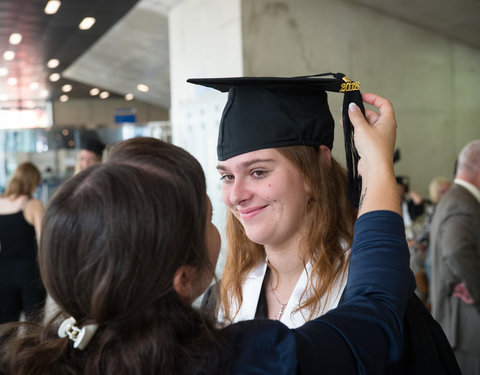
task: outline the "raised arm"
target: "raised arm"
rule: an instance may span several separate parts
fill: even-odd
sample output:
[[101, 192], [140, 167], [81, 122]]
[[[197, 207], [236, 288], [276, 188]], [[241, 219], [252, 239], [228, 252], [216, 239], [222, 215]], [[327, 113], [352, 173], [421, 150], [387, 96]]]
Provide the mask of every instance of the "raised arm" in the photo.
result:
[[[355, 130], [354, 141], [360, 156], [358, 169], [362, 177], [362, 193], [358, 218], [355, 225], [348, 280], [343, 303], [336, 309], [298, 329], [296, 333], [298, 360], [301, 374], [315, 373], [316, 367], [326, 374], [344, 373], [379, 374], [387, 364], [400, 358], [402, 350], [403, 330], [402, 322], [406, 304], [414, 289], [414, 279], [409, 267], [409, 257], [396, 183], [393, 168], [393, 157], [396, 134], [396, 123], [393, 108], [389, 101], [373, 94], [363, 94], [364, 101], [375, 106], [379, 112], [368, 110], [365, 118], [355, 104], [350, 105], [349, 115]], [[331, 331], [325, 329], [327, 324]]]
[[367, 121], [356, 107], [350, 109], [351, 120], [355, 127], [355, 143], [361, 156], [359, 170], [363, 179], [363, 201], [355, 227], [348, 280], [344, 300], [337, 308], [295, 330], [291, 330], [277, 321], [256, 320], [233, 324], [227, 328], [240, 349], [241, 353], [230, 374], [245, 373], [245, 364], [258, 373], [273, 374], [380, 374], [387, 364], [400, 358], [403, 341], [403, 317], [407, 301], [413, 295], [415, 284], [409, 265], [409, 253], [402, 219], [400, 215], [400, 204], [393, 169], [393, 155], [396, 125], [392, 106], [388, 101], [373, 94], [364, 94], [364, 101], [377, 107], [379, 113], [367, 111]]
[[375, 106], [379, 111], [366, 110], [366, 120], [355, 103], [350, 104], [349, 111], [350, 119], [354, 127], [354, 142], [360, 157], [358, 167], [359, 173], [362, 177], [362, 192], [359, 207], [359, 216], [374, 210], [388, 210], [401, 214], [400, 201], [398, 195], [393, 165], [393, 156], [396, 137], [396, 122], [393, 107], [389, 101], [374, 94], [364, 93], [363, 98], [366, 103]]

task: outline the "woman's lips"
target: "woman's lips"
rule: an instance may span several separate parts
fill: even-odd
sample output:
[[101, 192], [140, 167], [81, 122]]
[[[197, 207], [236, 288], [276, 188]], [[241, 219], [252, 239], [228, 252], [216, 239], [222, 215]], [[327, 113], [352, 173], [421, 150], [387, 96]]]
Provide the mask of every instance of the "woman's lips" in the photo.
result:
[[261, 206], [257, 207], [254, 207], [246, 209], [239, 209], [238, 212], [243, 220], [247, 220], [252, 218], [261, 212], [266, 206]]

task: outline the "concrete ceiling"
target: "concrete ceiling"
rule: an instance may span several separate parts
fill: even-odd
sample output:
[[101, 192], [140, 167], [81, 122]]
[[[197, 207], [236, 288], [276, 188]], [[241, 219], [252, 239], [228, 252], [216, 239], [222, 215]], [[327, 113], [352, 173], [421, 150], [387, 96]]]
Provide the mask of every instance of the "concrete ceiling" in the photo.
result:
[[[94, 46], [71, 66], [65, 73], [67, 77], [90, 84], [96, 84], [116, 92], [133, 92], [136, 98], [168, 108], [170, 103], [168, 40], [168, 10], [183, 0], [141, 0], [132, 11], [116, 25]], [[480, 50], [480, 0], [348, 0], [373, 9], [380, 13], [432, 31]], [[150, 84], [150, 90], [146, 93], [142, 93], [135, 89], [136, 85], [143, 82]]]
[[[77, 82], [70, 81], [61, 76], [55, 81], [48, 79], [52, 73], [59, 74], [80, 56], [127, 13], [139, 0], [97, 0], [63, 1], [56, 14], [45, 14], [44, 9], [47, 1], [31, 0], [0, 0], [0, 55], [4, 55], [0, 62], [0, 107], [5, 108], [14, 108], [35, 105], [35, 102], [43, 102], [47, 99], [54, 100], [65, 93], [61, 88], [68, 83], [73, 89], [67, 94], [71, 97], [82, 97], [88, 94], [91, 87], [86, 87]], [[91, 29], [81, 31], [78, 26], [81, 20], [86, 16], [93, 17], [97, 20]], [[46, 62], [52, 59], [57, 59], [57, 65], [48, 67]], [[15, 33], [21, 38], [15, 42], [10, 37]]]
[[[168, 31], [168, 10], [180, 0], [141, 0], [134, 8], [105, 34], [98, 41], [69, 67], [63, 74], [67, 78], [87, 84], [100, 86], [117, 93], [132, 93], [136, 99], [166, 108], [170, 106], [169, 62]], [[149, 87], [148, 93], [137, 90], [137, 84], [143, 84]]]
[[[168, 11], [183, 0], [140, 0], [123, 17], [104, 33], [83, 53], [61, 72], [63, 78], [82, 84], [87, 88], [91, 86], [101, 87], [119, 95], [132, 93], [136, 99], [164, 107], [170, 108], [170, 99], [168, 29]], [[434, 32], [480, 50], [480, 0], [345, 0], [379, 11], [379, 16], [386, 15]], [[137, 84], [145, 84], [149, 86], [149, 92], [142, 92], [137, 89]], [[69, 44], [74, 51], [76, 47], [74, 43], [68, 43], [63, 46], [64, 50]], [[116, 0], [119, 4], [130, 0]]]

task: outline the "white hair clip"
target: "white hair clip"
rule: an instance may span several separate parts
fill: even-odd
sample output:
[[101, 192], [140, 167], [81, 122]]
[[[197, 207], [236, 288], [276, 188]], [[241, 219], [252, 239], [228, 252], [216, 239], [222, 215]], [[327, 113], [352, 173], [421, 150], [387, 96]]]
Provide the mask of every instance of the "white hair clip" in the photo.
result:
[[58, 336], [61, 338], [67, 337], [74, 342], [74, 348], [79, 348], [77, 349], [83, 350], [88, 344], [98, 328], [98, 324], [89, 324], [79, 329], [76, 325], [76, 321], [72, 316], [62, 322], [58, 330]]

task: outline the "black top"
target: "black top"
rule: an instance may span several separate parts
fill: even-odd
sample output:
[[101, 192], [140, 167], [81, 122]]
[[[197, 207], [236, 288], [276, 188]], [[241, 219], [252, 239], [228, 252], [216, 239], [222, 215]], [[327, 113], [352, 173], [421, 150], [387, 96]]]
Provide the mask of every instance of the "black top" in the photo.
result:
[[5, 260], [12, 260], [25, 259], [29, 258], [35, 260], [37, 247], [35, 228], [25, 220], [23, 210], [15, 213], [0, 215], [0, 259]]

